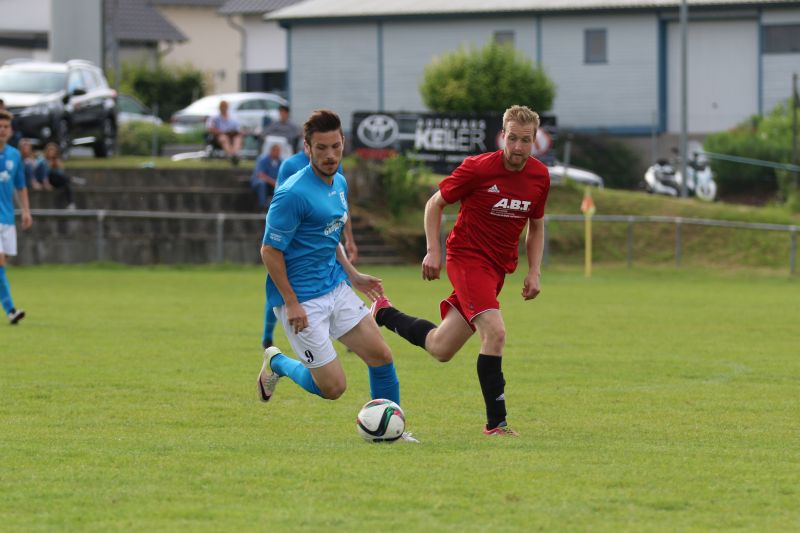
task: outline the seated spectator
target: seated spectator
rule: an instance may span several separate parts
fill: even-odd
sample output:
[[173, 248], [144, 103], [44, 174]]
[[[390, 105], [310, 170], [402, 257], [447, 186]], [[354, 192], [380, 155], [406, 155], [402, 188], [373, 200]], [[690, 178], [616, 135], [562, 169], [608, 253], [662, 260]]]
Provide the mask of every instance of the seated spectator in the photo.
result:
[[238, 165], [240, 158], [240, 154], [243, 142], [243, 137], [239, 123], [228, 114], [229, 105], [227, 101], [222, 100], [219, 105], [219, 114], [209, 118], [206, 126], [209, 134], [214, 140], [225, 152], [230, 159], [233, 165]]
[[45, 189], [50, 189], [50, 185], [45, 180], [41, 181], [37, 178], [35, 170], [41, 158], [36, 156], [30, 139], [21, 139], [18, 146], [23, 162], [26, 180], [26, 185], [28, 189], [38, 190]]
[[51, 188], [62, 190], [67, 204], [67, 209], [75, 209], [71, 185], [71, 180], [69, 176], [65, 174], [63, 161], [60, 156], [60, 150], [58, 144], [51, 142], [46, 145], [43, 153], [44, 157], [38, 163], [35, 170], [35, 179], [41, 182], [47, 182]]
[[301, 137], [301, 132], [299, 127], [289, 120], [289, 116], [290, 110], [288, 106], [282, 105], [279, 108], [279, 120], [265, 125], [262, 133], [264, 137], [271, 136], [283, 137], [292, 149], [292, 153], [297, 150], [299, 141]]
[[259, 208], [266, 209], [268, 207], [275, 189], [278, 172], [282, 162], [281, 155], [281, 147], [278, 143], [270, 146], [268, 153], [261, 155], [257, 160], [251, 179], [251, 188], [256, 192]]

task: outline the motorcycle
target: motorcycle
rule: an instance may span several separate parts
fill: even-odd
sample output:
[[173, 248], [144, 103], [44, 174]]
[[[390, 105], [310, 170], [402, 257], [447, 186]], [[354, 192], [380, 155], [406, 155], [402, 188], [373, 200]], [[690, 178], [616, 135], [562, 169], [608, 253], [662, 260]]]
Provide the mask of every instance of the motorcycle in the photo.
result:
[[[675, 168], [675, 165], [664, 159], [660, 159], [647, 169], [644, 176], [644, 187], [649, 193], [669, 195], [675, 197], [680, 196], [683, 182], [683, 178], [680, 170]], [[717, 188], [708, 160], [695, 151], [692, 158], [687, 165], [687, 174], [686, 187], [689, 194], [693, 194], [701, 200], [712, 201], [716, 200]]]

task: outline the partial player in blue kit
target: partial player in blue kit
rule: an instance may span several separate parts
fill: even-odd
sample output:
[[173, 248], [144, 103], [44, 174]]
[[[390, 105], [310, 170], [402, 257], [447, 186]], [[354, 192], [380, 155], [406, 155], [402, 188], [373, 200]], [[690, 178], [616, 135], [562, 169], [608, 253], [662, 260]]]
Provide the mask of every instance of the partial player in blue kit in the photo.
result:
[[32, 226], [32, 221], [26, 184], [24, 165], [19, 151], [7, 144], [12, 135], [12, 115], [3, 109], [0, 113], [0, 301], [11, 325], [15, 325], [26, 315], [22, 309], [17, 309], [14, 305], [6, 272], [6, 256], [13, 256], [17, 254], [17, 240], [14, 213], [14, 196], [16, 190], [22, 210], [22, 226], [24, 230]]
[[[284, 160], [281, 164], [279, 169], [275, 187], [276, 189], [289, 178], [309, 165], [310, 161], [308, 156], [305, 151], [301, 151]], [[277, 319], [267, 297], [265, 299], [264, 322], [264, 327], [262, 337], [262, 347], [265, 349], [273, 345], [274, 334], [274, 330], [277, 323]], [[345, 243], [345, 249], [348, 260], [353, 264], [357, 263], [358, 251], [353, 234], [351, 221], [348, 217], [343, 230]], [[340, 163], [338, 168], [338, 172], [343, 175], [343, 169]]]
[[[282, 324], [288, 339], [299, 360], [287, 357], [276, 347], [267, 348], [257, 382], [259, 397], [263, 402], [269, 402], [281, 377], [286, 376], [308, 392], [330, 400], [338, 399], [346, 390], [346, 376], [331, 339], [337, 339], [359, 356], [368, 366], [371, 397], [388, 399], [400, 404], [400, 387], [391, 352], [367, 307], [353, 290], [353, 286], [374, 301], [383, 294], [382, 280], [358, 271], [347, 258], [340, 242], [342, 230], [349, 216], [346, 181], [338, 169], [344, 146], [344, 138], [339, 117], [329, 110], [314, 111], [304, 125], [305, 150], [310, 154], [310, 163], [278, 187], [268, 212], [261, 254], [269, 275], [267, 282], [268, 300]], [[402, 439], [417, 442], [407, 432]]]

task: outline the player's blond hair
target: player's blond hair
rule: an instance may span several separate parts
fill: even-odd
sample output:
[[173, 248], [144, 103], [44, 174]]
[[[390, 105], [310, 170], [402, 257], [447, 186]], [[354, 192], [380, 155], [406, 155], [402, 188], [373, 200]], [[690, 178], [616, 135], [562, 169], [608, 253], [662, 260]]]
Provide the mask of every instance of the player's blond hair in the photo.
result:
[[533, 124], [535, 133], [538, 129], [540, 124], [540, 119], [538, 113], [537, 113], [526, 106], [517, 105], [513, 105], [504, 112], [503, 119], [503, 130], [505, 131], [508, 122], [512, 121], [519, 125], [528, 125]]

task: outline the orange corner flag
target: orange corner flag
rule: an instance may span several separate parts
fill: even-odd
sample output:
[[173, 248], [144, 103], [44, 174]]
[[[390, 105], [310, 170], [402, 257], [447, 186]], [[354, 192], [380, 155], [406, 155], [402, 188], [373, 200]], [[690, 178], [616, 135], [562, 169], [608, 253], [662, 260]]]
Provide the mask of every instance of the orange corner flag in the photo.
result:
[[580, 208], [584, 215], [589, 216], [593, 216], [596, 210], [591, 194], [588, 188], [587, 188], [584, 195]]

